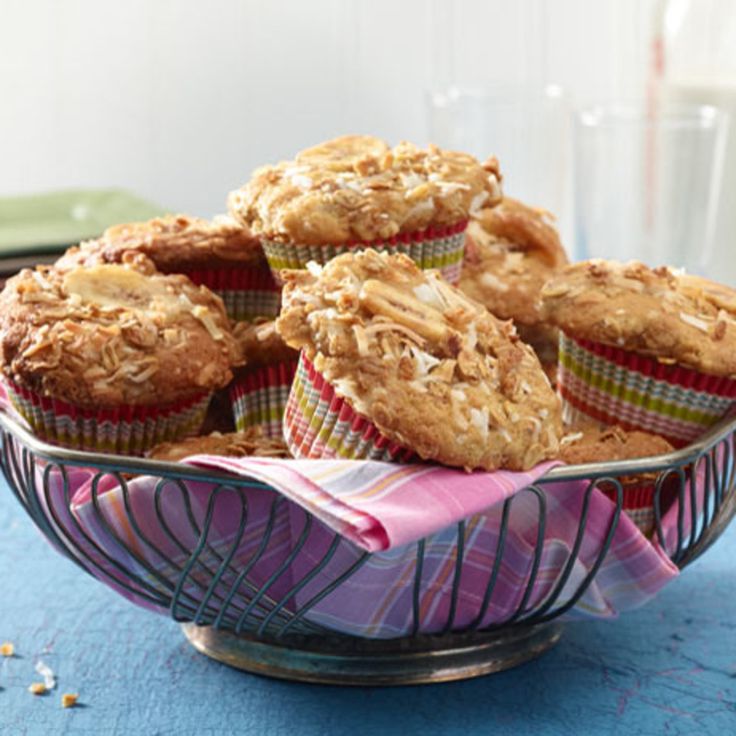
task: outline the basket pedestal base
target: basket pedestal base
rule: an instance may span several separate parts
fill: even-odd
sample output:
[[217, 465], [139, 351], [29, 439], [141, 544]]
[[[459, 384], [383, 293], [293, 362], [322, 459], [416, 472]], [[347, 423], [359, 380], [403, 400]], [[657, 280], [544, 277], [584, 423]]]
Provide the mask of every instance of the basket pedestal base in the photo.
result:
[[442, 682], [476, 677], [508, 669], [536, 658], [554, 645], [561, 636], [562, 626], [556, 622], [529, 627], [519, 626], [494, 632], [418, 637], [396, 640], [355, 640], [329, 639], [281, 642], [274, 640], [265, 640], [186, 623], [182, 627], [189, 642], [201, 653], [233, 667], [257, 674], [284, 679], [317, 683], [349, 685], [401, 685]]

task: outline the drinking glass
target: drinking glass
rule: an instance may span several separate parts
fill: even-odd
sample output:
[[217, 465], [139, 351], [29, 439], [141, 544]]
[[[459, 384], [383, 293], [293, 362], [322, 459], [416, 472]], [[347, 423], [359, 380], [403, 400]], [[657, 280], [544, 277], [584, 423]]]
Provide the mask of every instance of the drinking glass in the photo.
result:
[[718, 267], [713, 258], [713, 237], [718, 213], [720, 185], [728, 123], [726, 114], [712, 106], [666, 106], [655, 112], [648, 111], [645, 105], [598, 106], [580, 110], [574, 119], [574, 166], [575, 256], [579, 259], [597, 257], [624, 260], [638, 259], [652, 266], [668, 264], [718, 279]]
[[571, 180], [570, 123], [572, 111], [567, 94], [558, 85], [547, 85], [542, 87], [496, 84], [478, 88], [450, 87], [427, 95], [430, 140], [442, 147], [469, 152], [481, 160], [493, 154], [499, 158], [504, 192], [529, 204], [545, 208], [556, 216], [564, 240], [565, 230], [571, 231]]

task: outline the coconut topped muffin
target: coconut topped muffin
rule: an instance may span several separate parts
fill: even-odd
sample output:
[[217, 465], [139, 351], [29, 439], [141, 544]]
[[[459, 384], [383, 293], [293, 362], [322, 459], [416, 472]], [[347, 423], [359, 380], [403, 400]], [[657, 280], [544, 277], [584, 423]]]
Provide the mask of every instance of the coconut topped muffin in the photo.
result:
[[298, 352], [286, 344], [276, 330], [274, 321], [265, 319], [249, 323], [239, 323], [234, 326], [233, 333], [245, 361], [245, 365], [248, 370], [261, 366], [296, 360], [298, 356]]
[[125, 254], [131, 251], [144, 254], [152, 260], [158, 270], [164, 273], [179, 273], [194, 269], [241, 265], [265, 265], [265, 257], [258, 241], [248, 230], [227, 216], [220, 216], [211, 221], [179, 214], [156, 218], [148, 221], [120, 224], [110, 227], [98, 238], [69, 249], [57, 262], [56, 267], [66, 270], [75, 266], [123, 262]]
[[542, 310], [544, 316], [573, 338], [595, 341], [656, 358], [661, 363], [675, 363], [710, 375], [736, 377], [736, 292], [728, 287], [696, 277], [685, 275], [666, 267], [652, 269], [639, 262], [622, 263], [595, 259], [569, 265], [547, 283], [542, 292]]
[[231, 366], [238, 361], [238, 351], [220, 300], [205, 288], [195, 286], [184, 276], [160, 276], [148, 261], [149, 273], [119, 265], [100, 265], [61, 272], [51, 267], [24, 270], [8, 281], [0, 297], [0, 368], [8, 379], [39, 394], [58, 398], [80, 407], [103, 408], [124, 405], [167, 405], [222, 387], [232, 378]]
[[[584, 423], [570, 427], [560, 443], [560, 459], [569, 464], [581, 464], [607, 462], [657, 456], [673, 452], [675, 448], [664, 438], [654, 434], [638, 431], [628, 431], [618, 426], [606, 426]], [[642, 474], [638, 476], [625, 476], [620, 479], [625, 484], [641, 480]]]
[[229, 211], [237, 220], [268, 240], [317, 245], [346, 243], [352, 241], [367, 242], [392, 238], [400, 234], [460, 224], [467, 220], [471, 211], [500, 200], [500, 174], [497, 160], [490, 159], [482, 165], [469, 154], [441, 150], [434, 145], [424, 150], [404, 141], [392, 149], [382, 140], [369, 136], [350, 135], [337, 138], [301, 152], [293, 160], [259, 168], [248, 183], [229, 196]]
[[543, 285], [556, 270], [567, 263], [566, 255], [550, 216], [544, 210], [533, 208], [515, 200], [505, 197], [502, 203], [492, 208], [483, 208], [469, 222], [464, 265], [459, 288], [473, 298], [484, 304], [492, 312], [503, 319], [514, 319], [517, 324], [533, 326], [541, 322], [537, 300]]
[[255, 427], [242, 432], [235, 432], [223, 434], [214, 432], [206, 436], [193, 437], [174, 443], [163, 443], [153, 448], [148, 455], [152, 459], [170, 462], [176, 462], [193, 455], [201, 454], [216, 455], [232, 457], [258, 457], [287, 458], [291, 457], [283, 439], [266, 437], [260, 429]]
[[503, 201], [495, 207], [481, 209], [470, 221], [467, 232], [464, 264], [458, 286], [464, 292], [487, 307], [493, 314], [503, 319], [513, 319], [522, 338], [551, 361], [556, 360], [557, 342], [557, 331], [543, 319], [540, 313], [539, 296], [543, 285], [559, 268], [567, 263], [567, 257], [552, 219], [546, 211], [528, 206], [505, 196]]
[[520, 341], [511, 323], [497, 320], [486, 309], [443, 281], [435, 272], [423, 273], [408, 257], [365, 251], [339, 256], [322, 268], [285, 273], [284, 305], [276, 327], [288, 345], [300, 349], [313, 366], [355, 410], [372, 422], [385, 437], [410, 449], [423, 458], [469, 469], [524, 469], [556, 454], [561, 430], [559, 403], [532, 350]]

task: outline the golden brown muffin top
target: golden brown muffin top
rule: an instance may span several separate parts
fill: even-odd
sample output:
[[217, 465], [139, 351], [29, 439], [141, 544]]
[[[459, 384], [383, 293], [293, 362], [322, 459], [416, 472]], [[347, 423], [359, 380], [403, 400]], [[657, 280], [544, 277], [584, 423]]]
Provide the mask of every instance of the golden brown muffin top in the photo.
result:
[[315, 245], [386, 239], [399, 234], [458, 224], [466, 220], [471, 212], [485, 205], [499, 202], [501, 177], [497, 161], [493, 157], [482, 165], [468, 154], [442, 150], [433, 145], [423, 150], [405, 141], [390, 149], [383, 140], [369, 136], [350, 135], [331, 140], [297, 154], [294, 160], [259, 168], [245, 186], [231, 194], [228, 201], [230, 214], [256, 234], [275, 241]]
[[148, 221], [120, 224], [110, 227], [98, 238], [71, 248], [57, 261], [56, 267], [65, 270], [80, 265], [91, 265], [103, 263], [124, 263], [127, 252], [142, 253], [153, 261], [157, 269], [164, 273], [184, 272], [195, 269], [224, 267], [238, 265], [258, 265], [267, 263], [259, 241], [248, 230], [227, 216], [220, 216], [211, 221], [179, 214], [156, 218]]
[[483, 304], [495, 315], [504, 319], [512, 319], [520, 326], [542, 326], [544, 322], [540, 315], [539, 297], [542, 286], [561, 266], [567, 263], [567, 258], [549, 214], [506, 197], [497, 207], [483, 209], [472, 218], [467, 229], [465, 256], [459, 287], [462, 291]]
[[561, 426], [559, 402], [531, 348], [521, 342], [510, 322], [502, 322], [443, 280], [436, 272], [422, 272], [409, 257], [368, 250], [335, 257], [324, 268], [311, 263], [308, 271], [285, 271], [284, 302], [276, 328], [289, 345], [302, 350], [347, 402], [373, 422], [389, 439], [417, 452], [422, 458], [468, 469], [526, 469], [557, 453]]
[[560, 459], [569, 464], [580, 464], [606, 462], [656, 456], [671, 453], [676, 449], [665, 439], [657, 435], [640, 431], [629, 431], [617, 426], [602, 426], [590, 423], [572, 425], [562, 440], [560, 448]]
[[242, 322], [234, 324], [233, 332], [248, 369], [255, 367], [275, 364], [290, 361], [295, 361], [298, 357], [298, 352], [286, 344], [276, 330], [274, 321], [263, 318], [250, 323]]
[[193, 455], [203, 454], [233, 457], [250, 457], [290, 458], [291, 456], [283, 439], [266, 437], [260, 427], [253, 427], [241, 432], [236, 432], [224, 434], [214, 432], [207, 436], [191, 437], [179, 442], [159, 444], [151, 450], [148, 456], [152, 459], [170, 462], [176, 462]]
[[542, 315], [574, 338], [591, 340], [651, 356], [664, 363], [676, 363], [711, 375], [736, 377], [736, 290], [698, 277], [688, 276], [667, 267], [650, 268], [639, 262], [622, 263], [596, 259], [572, 264], [564, 268], [545, 285], [542, 291]]
[[115, 407], [121, 405], [166, 405], [224, 386], [232, 378], [231, 365], [238, 362], [238, 352], [221, 300], [204, 287], [196, 287], [184, 276], [162, 276], [148, 260], [148, 274], [138, 270], [146, 260], [140, 257], [136, 269], [119, 265], [100, 265], [61, 272], [50, 266], [24, 270], [8, 281], [0, 296], [0, 369], [8, 378], [34, 391], [85, 407]]

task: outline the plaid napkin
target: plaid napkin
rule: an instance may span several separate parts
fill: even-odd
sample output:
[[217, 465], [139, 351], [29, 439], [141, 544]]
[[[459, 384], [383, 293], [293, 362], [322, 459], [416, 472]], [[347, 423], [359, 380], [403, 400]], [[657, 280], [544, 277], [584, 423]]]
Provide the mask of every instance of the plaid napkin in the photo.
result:
[[[522, 617], [542, 608], [553, 591], [559, 605], [578, 598], [567, 616], [606, 618], [645, 603], [679, 572], [659, 545], [646, 539], [625, 514], [621, 514], [604, 561], [598, 560], [611, 525], [615, 506], [597, 490], [589, 495], [586, 522], [579, 540], [587, 483], [577, 482], [540, 486], [539, 496], [525, 489], [552, 466], [544, 463], [528, 473], [471, 473], [430, 465], [399, 465], [374, 461], [237, 459], [201, 455], [187, 462], [256, 480], [246, 489], [247, 521], [236, 491], [206, 483], [187, 483], [188, 499], [173, 483], [161, 485], [155, 478], [138, 477], [121, 488], [117, 477], [107, 476], [97, 489], [98, 501], [93, 503], [89, 475], [71, 478], [75, 538], [95, 561], [94, 574], [135, 603], [182, 619], [201, 611], [205, 593], [226, 604], [223, 616], [238, 610], [257, 617], [259, 595], [285, 602], [285, 611], [309, 610], [303, 617], [309, 623], [351, 635], [384, 638], [500, 623], [519, 612]], [[541, 555], [534, 561], [538, 542], [540, 496], [546, 509]], [[170, 609], [172, 571], [188, 570]], [[576, 593], [597, 564], [596, 576], [581, 597]], [[505, 500], [512, 498], [505, 535], [501, 534]], [[490, 597], [487, 592], [497, 556], [501, 557]], [[131, 569], [140, 582], [132, 586], [121, 570]], [[330, 590], [332, 581], [347, 574], [342, 584]], [[578, 551], [572, 564], [567, 564], [578, 541]], [[422, 552], [423, 566], [417, 570], [418, 551]], [[213, 573], [221, 575], [212, 589]]]

